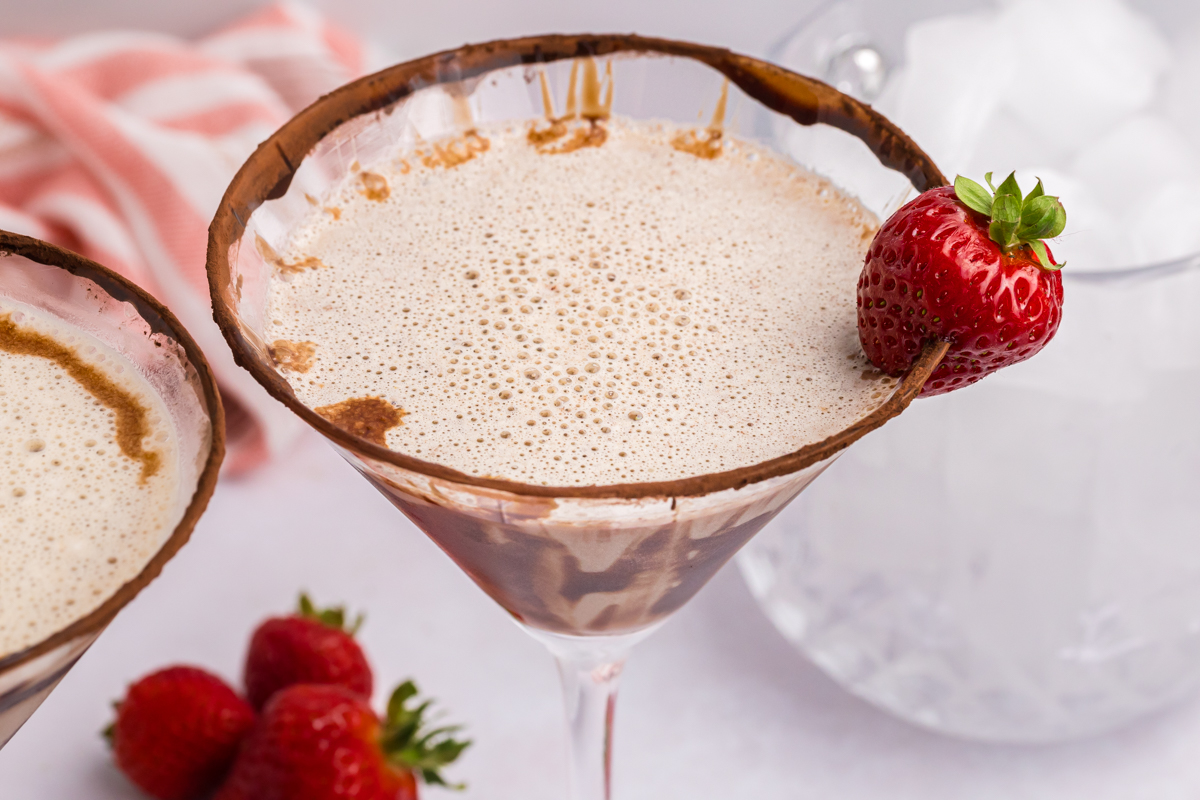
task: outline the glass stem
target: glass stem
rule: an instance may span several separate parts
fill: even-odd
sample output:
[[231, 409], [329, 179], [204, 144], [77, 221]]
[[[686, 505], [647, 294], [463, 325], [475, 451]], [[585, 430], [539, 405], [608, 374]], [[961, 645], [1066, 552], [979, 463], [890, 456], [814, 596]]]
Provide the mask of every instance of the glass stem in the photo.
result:
[[611, 800], [612, 727], [619, 677], [625, 662], [623, 657], [616, 660], [601, 660], [558, 658], [558, 667], [562, 679], [570, 742], [571, 799], [576, 800]]
[[582, 637], [557, 635], [539, 631], [530, 632], [547, 646], [556, 657], [563, 686], [569, 741], [571, 800], [611, 800], [612, 731], [619, 678], [632, 646], [649, 634], [649, 630], [624, 635]]

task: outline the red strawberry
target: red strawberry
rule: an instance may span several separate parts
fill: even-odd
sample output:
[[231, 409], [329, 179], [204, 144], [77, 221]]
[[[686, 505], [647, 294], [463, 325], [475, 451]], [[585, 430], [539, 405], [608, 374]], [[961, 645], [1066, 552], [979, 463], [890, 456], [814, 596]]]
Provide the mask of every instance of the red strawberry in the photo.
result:
[[205, 795], [223, 779], [234, 759], [239, 743], [254, 725], [255, 711], [219, 678], [197, 668], [176, 666], [146, 676], [131, 686], [124, 700], [117, 704], [117, 718], [105, 733], [112, 746], [116, 765], [135, 784], [148, 794], [160, 800], [189, 800]]
[[272, 695], [285, 687], [300, 683], [331, 684], [343, 686], [366, 700], [370, 699], [373, 689], [373, 674], [363, 652], [353, 637], [362, 621], [361, 614], [352, 626], [346, 627], [344, 609], [316, 610], [306, 595], [301, 594], [298, 613], [291, 616], [268, 619], [257, 628], [251, 639], [244, 672], [244, 680], [248, 699], [255, 708], [261, 710]]
[[267, 704], [258, 725], [246, 739], [229, 777], [214, 800], [336, 800], [343, 797], [359, 800], [417, 800], [417, 777], [429, 784], [446, 785], [437, 769], [454, 761], [469, 744], [448, 738], [454, 726], [422, 733], [422, 715], [429, 705], [428, 701], [410, 709], [406, 702], [418, 693], [412, 682], [406, 682], [392, 694], [386, 720], [382, 722], [361, 697], [341, 686], [301, 684], [281, 690]]
[[1063, 299], [1060, 269], [1042, 240], [1061, 234], [1067, 216], [1057, 198], [1045, 195], [1041, 182], [1024, 198], [1013, 174], [993, 193], [974, 182], [959, 176], [953, 186], [926, 191], [889, 218], [874, 237], [858, 285], [858, 327], [862, 348], [875, 366], [896, 377], [908, 369], [927, 342], [938, 339], [950, 342], [949, 352], [922, 389], [923, 397], [967, 386], [990, 373], [1033, 356], [1053, 338], [1059, 326]]

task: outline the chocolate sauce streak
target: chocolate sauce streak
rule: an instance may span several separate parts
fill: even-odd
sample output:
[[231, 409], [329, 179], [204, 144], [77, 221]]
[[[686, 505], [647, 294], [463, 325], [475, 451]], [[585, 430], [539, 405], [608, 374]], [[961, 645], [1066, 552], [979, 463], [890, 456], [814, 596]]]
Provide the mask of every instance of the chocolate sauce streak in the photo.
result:
[[723, 130], [728, 98], [729, 81], [725, 80], [722, 86], [721, 93], [710, 124], [703, 137], [696, 129], [680, 133], [671, 142], [673, 148], [679, 151], [689, 153], [703, 159], [712, 160], [720, 156], [723, 151]]
[[161, 465], [160, 452], [143, 449], [143, 439], [151, 433], [146, 408], [132, 395], [119, 386], [100, 370], [82, 360], [74, 350], [45, 335], [18, 327], [7, 313], [0, 316], [0, 350], [14, 354], [50, 359], [99, 402], [114, 412], [117, 444], [125, 456], [141, 464], [141, 484], [158, 472]]
[[261, 256], [267, 263], [271, 264], [282, 274], [298, 274], [309, 269], [321, 269], [329, 267], [317, 257], [309, 256], [299, 260], [288, 262], [281, 258], [277, 253], [261, 236], [256, 236], [256, 247]]
[[[343, 87], [297, 116], [290, 125], [273, 137], [279, 158], [274, 185], [262, 199], [276, 199], [285, 195], [296, 169], [310, 150], [323, 136], [351, 118], [374, 111], [383, 111], [422, 87], [467, 80], [504, 67], [541, 64], [567, 59], [645, 52], [694, 59], [720, 72], [748, 96], [803, 125], [828, 124], [860, 138], [884, 165], [905, 174], [919, 191], [947, 184], [944, 176], [928, 156], [897, 127], [872, 108], [815, 79], [802, 76], [772, 64], [724, 49], [678, 41], [630, 35], [549, 35], [471, 45], [397, 65]], [[588, 93], [581, 99], [579, 117], [602, 118], [605, 101]], [[252, 211], [244, 205], [238, 212]]]
[[362, 185], [362, 193], [367, 199], [378, 202], [382, 202], [386, 200], [390, 197], [390, 188], [386, 178], [376, 173], [365, 171], [358, 176]]
[[408, 414], [380, 397], [350, 398], [335, 404], [319, 407], [314, 410], [334, 425], [354, 435], [384, 447], [387, 447], [386, 434], [388, 430], [402, 424], [402, 418]]
[[313, 365], [316, 351], [316, 343], [309, 341], [296, 342], [281, 339], [273, 342], [268, 348], [268, 352], [277, 367], [298, 373], [307, 373]]

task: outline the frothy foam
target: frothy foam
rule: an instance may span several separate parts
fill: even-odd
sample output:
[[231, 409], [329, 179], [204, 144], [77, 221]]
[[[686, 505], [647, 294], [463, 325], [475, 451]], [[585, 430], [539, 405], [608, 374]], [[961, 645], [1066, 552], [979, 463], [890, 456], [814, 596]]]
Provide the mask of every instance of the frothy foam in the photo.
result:
[[269, 291], [267, 337], [278, 368], [303, 402], [341, 425], [396, 450], [466, 472], [544, 485], [595, 485], [675, 479], [747, 466], [788, 453], [845, 428], [887, 399], [895, 383], [872, 369], [858, 346], [853, 288], [876, 220], [828, 183], [759, 147], [725, 136], [719, 155], [679, 146], [687, 137], [674, 127], [612, 119], [604, 137], [568, 136], [548, 146], [521, 125], [486, 129], [352, 173], [294, 232], [280, 256], [260, 239], [260, 251], [277, 266]]
[[26, 649], [92, 611], [141, 570], [163, 543], [181, 516], [177, 505], [178, 461], [176, 437], [164, 403], [125, 358], [86, 333], [33, 310], [0, 300], [0, 656]]

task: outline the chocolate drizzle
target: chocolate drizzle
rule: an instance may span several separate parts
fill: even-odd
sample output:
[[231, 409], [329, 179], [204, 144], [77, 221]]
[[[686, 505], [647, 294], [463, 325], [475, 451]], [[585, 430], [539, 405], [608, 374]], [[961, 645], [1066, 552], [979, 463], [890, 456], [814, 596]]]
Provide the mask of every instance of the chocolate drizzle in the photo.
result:
[[313, 365], [316, 351], [316, 343], [309, 341], [295, 342], [281, 339], [273, 342], [268, 346], [268, 351], [275, 364], [279, 367], [297, 373], [307, 373]]
[[428, 168], [442, 167], [448, 169], [456, 167], [473, 159], [480, 153], [486, 152], [490, 146], [490, 142], [487, 138], [480, 136], [475, 129], [468, 129], [462, 136], [449, 139], [445, 141], [433, 143], [430, 149], [417, 151], [415, 155]]
[[894, 124], [868, 106], [815, 79], [799, 75], [770, 63], [719, 48], [679, 41], [629, 35], [578, 34], [538, 36], [470, 45], [400, 64], [345, 85], [308, 108], [272, 136], [269, 152], [257, 152], [248, 163], [255, 166], [255, 187], [243, 186], [248, 177], [244, 166], [229, 188], [218, 221], [229, 210], [246, 220], [261, 201], [282, 198], [303, 158], [323, 137], [353, 117], [384, 110], [425, 86], [465, 81], [505, 67], [550, 63], [558, 60], [643, 52], [694, 59], [720, 72], [753, 99], [803, 125], [828, 124], [862, 139], [883, 165], [905, 174], [919, 191], [947, 184], [946, 179], [926, 154]]
[[10, 314], [0, 314], [0, 350], [17, 355], [40, 357], [54, 362], [102, 405], [110, 409], [115, 417], [116, 441], [122, 453], [132, 460], [141, 464], [140, 482], [144, 482], [158, 472], [161, 465], [160, 452], [144, 449], [143, 440], [151, 433], [147, 409], [135, 396], [118, 385], [97, 367], [84, 361], [75, 350], [46, 335], [18, 326], [12, 319]]
[[383, 176], [373, 172], [365, 171], [359, 174], [359, 178], [363, 188], [361, 193], [368, 199], [373, 201], [380, 202], [387, 200], [390, 195], [390, 188], [387, 181]]
[[[541, 93], [547, 125], [543, 129], [532, 123], [527, 135], [527, 140], [543, 154], [564, 154], [588, 147], [601, 147], [607, 140], [607, 131], [602, 122], [610, 117], [613, 97], [613, 81], [611, 61], [606, 66], [605, 80], [601, 81], [594, 57], [573, 61], [569, 79], [565, 114], [560, 117], [555, 116], [552, 97], [545, 72], [539, 71]], [[570, 123], [577, 120], [583, 121], [574, 128], [571, 138], [555, 146], [549, 146], [572, 131]], [[580, 64], [582, 64], [582, 82], [580, 82]]]
[[349, 398], [336, 404], [319, 407], [314, 410], [329, 422], [359, 438], [372, 442], [383, 447], [387, 447], [386, 434], [388, 430], [402, 424], [402, 418], [408, 414], [380, 397]]
[[296, 274], [309, 269], [324, 268], [328, 267], [318, 258], [311, 255], [297, 261], [287, 262], [260, 236], [256, 236], [255, 244], [258, 251], [263, 260], [272, 265], [282, 274]]
[[727, 105], [729, 80], [723, 82], [721, 92], [711, 121], [704, 136], [695, 130], [683, 132], [676, 136], [671, 143], [676, 150], [690, 153], [698, 157], [711, 160], [720, 156], [723, 151], [723, 131]]

